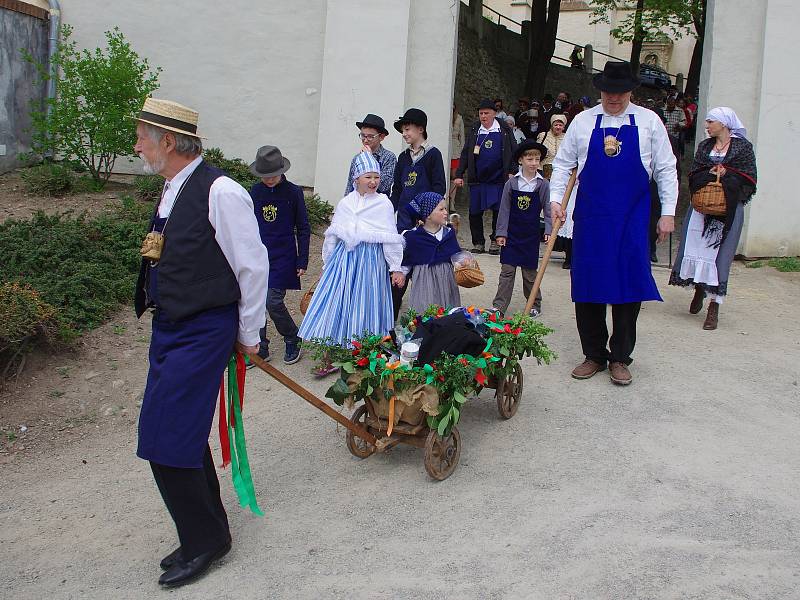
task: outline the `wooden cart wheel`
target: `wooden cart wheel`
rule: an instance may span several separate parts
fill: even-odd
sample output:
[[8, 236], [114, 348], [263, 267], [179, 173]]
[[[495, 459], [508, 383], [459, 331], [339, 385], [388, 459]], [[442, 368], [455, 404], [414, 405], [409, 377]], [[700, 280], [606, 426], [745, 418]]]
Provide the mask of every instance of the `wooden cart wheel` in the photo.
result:
[[523, 386], [523, 374], [519, 362], [517, 362], [513, 371], [499, 381], [496, 390], [496, 398], [498, 410], [501, 417], [505, 419], [509, 419], [514, 416], [518, 409], [521, 398]]
[[[375, 452], [375, 447], [364, 440], [356, 436], [352, 431], [348, 430], [346, 437], [346, 444], [349, 451], [355, 456], [359, 458], [367, 458]], [[356, 409], [351, 418], [352, 422], [360, 425], [366, 429], [367, 428], [366, 421], [367, 409], [366, 405], [361, 405]]]
[[437, 480], [444, 480], [452, 474], [458, 464], [461, 450], [461, 440], [459, 430], [454, 426], [451, 431], [450, 435], [444, 438], [440, 437], [435, 430], [431, 430], [427, 437], [425, 447], [424, 462], [425, 468], [430, 477]]

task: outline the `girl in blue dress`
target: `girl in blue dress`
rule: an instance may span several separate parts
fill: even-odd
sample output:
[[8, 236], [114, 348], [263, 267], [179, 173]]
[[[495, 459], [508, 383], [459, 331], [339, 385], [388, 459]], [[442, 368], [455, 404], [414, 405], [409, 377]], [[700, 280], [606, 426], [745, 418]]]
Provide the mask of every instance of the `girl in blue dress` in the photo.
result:
[[[326, 231], [322, 250], [323, 270], [320, 280], [299, 330], [300, 337], [306, 340], [318, 339], [346, 347], [354, 337], [364, 334], [387, 335], [394, 327], [391, 291], [391, 284], [402, 286], [405, 280], [401, 267], [403, 255], [403, 238], [396, 230], [393, 207], [387, 196], [376, 192], [380, 179], [380, 165], [370, 153], [361, 153], [355, 158], [354, 175], [354, 190], [342, 199], [336, 207], [330, 227]], [[333, 371], [329, 361], [324, 360], [316, 374], [323, 375]]]

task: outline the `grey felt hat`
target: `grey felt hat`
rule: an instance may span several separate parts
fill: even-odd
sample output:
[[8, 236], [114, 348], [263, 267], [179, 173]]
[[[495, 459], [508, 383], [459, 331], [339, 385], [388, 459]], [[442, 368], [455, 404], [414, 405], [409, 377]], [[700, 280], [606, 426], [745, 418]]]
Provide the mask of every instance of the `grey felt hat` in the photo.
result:
[[283, 157], [278, 147], [266, 145], [258, 149], [255, 161], [251, 163], [249, 168], [252, 173], [259, 177], [273, 177], [285, 173], [290, 167], [291, 163], [287, 158]]

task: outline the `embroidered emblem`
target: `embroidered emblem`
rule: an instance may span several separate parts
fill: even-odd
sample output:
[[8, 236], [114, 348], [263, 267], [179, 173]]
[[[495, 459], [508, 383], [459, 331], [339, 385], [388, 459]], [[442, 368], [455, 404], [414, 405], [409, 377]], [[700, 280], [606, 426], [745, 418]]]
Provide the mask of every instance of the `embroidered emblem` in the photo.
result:
[[490, 149], [491, 148], [493, 143], [492, 140], [488, 139], [487, 139], [484, 144], [484, 147], [488, 149]]
[[264, 206], [262, 211], [264, 220], [267, 222], [273, 222], [277, 219], [278, 208], [273, 205], [269, 204]]
[[417, 178], [417, 173], [416, 171], [412, 171], [408, 174], [408, 178], [404, 184], [407, 187], [412, 187], [416, 184]]
[[519, 209], [524, 211], [530, 207], [531, 203], [531, 197], [526, 195], [521, 195], [523, 196], [518, 196], [517, 203]]

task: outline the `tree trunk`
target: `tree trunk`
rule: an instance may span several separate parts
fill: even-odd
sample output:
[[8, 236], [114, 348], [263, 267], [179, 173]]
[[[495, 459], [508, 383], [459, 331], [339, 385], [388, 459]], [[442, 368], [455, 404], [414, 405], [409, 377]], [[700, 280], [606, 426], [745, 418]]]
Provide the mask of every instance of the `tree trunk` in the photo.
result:
[[693, 17], [696, 33], [696, 38], [686, 82], [685, 91], [696, 97], [698, 93], [704, 43], [707, 0], [698, 0], [696, 8], [693, 12]]
[[538, 99], [544, 94], [546, 79], [550, 63], [554, 54], [561, 0], [534, 0], [532, 7], [532, 19], [530, 33], [532, 37], [530, 57], [526, 77], [525, 90], [530, 97]]
[[642, 23], [642, 16], [644, 9], [645, 0], [637, 0], [636, 11], [634, 19], [635, 26], [634, 37], [632, 41], [630, 60], [631, 69], [635, 77], [638, 76], [640, 61], [640, 56], [645, 36], [645, 34]]

